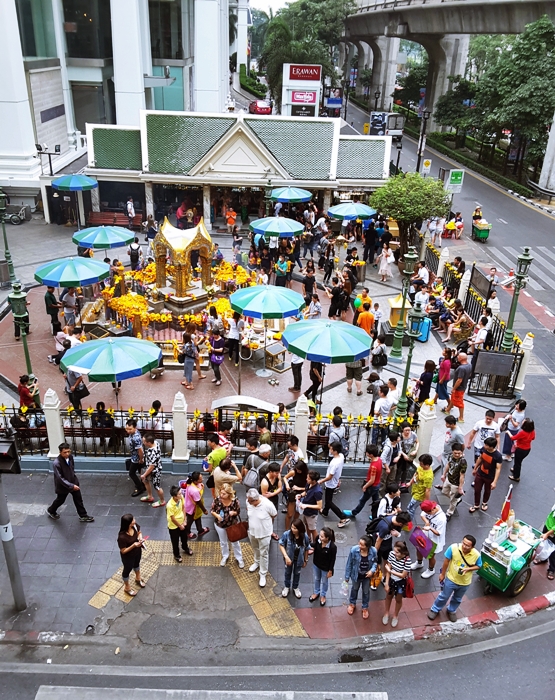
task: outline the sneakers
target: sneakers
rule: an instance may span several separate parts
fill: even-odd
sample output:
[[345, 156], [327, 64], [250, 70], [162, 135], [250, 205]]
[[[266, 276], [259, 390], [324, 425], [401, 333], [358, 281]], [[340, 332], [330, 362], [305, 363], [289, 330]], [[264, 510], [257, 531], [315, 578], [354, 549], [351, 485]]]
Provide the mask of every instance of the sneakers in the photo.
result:
[[352, 511], [350, 510], [343, 510], [344, 514], [348, 517], [354, 517]]
[[79, 517], [80, 522], [89, 523], [94, 522], [94, 517], [87, 515], [85, 516]]
[[285, 587], [284, 587], [281, 594], [283, 598], [286, 598], [288, 596], [289, 592], [289, 588]]
[[349, 524], [351, 522], [350, 518], [345, 518], [347, 519], [341, 520], [338, 524], [338, 528], [342, 528]]
[[447, 613], [448, 619], [452, 622], [456, 622], [457, 620], [457, 616], [455, 612], [451, 612], [448, 610], [447, 609]]
[[54, 363], [55, 361], [52, 355], [48, 355], [47, 358], [49, 362], [50, 363]]
[[260, 574], [259, 582], [259, 586], [261, 587], [265, 587], [266, 583], [266, 575]]
[[435, 573], [435, 569], [428, 569], [421, 574], [421, 578], [426, 579], [431, 578]]
[[417, 570], [423, 567], [423, 563], [424, 562], [416, 560], [418, 561], [413, 562], [410, 568], [411, 568], [412, 571]]
[[259, 568], [259, 564], [255, 562], [249, 568], [249, 572], [254, 572]]
[[382, 621], [383, 625], [387, 625], [389, 621], [389, 617], [388, 615], [384, 615], [382, 618]]
[[245, 568], [243, 567], [245, 566], [243, 561], [241, 560], [242, 561], [237, 561], [238, 567], [241, 569]]
[[51, 512], [47, 510], [46, 512], [49, 517], [54, 520], [58, 520], [60, 519], [60, 515], [56, 513], [51, 513]]
[[427, 612], [427, 615], [428, 619], [433, 620], [437, 617], [438, 613], [438, 612], [431, 610]]
[[302, 597], [302, 593], [301, 593], [300, 589], [297, 588], [293, 591], [296, 598], [299, 599]]
[[223, 556], [220, 562], [220, 566], [222, 567], [225, 567], [229, 557], [227, 556], [224, 557]]
[[391, 621], [391, 627], [393, 628], [397, 627], [398, 623], [398, 618], [394, 617]]

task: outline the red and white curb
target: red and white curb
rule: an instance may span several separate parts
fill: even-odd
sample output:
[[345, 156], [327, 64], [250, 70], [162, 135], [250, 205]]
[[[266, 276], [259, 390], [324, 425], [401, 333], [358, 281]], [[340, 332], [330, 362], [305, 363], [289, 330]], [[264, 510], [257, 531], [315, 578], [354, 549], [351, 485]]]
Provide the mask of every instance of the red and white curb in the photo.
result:
[[440, 637], [502, 623], [521, 617], [525, 617], [536, 612], [555, 606], [555, 590], [544, 595], [536, 597], [526, 601], [498, 609], [480, 613], [459, 619], [455, 622], [446, 621], [442, 622], [430, 621], [430, 623], [423, 626], [373, 635], [366, 635], [362, 637], [364, 644], [369, 647], [381, 646], [389, 644], [403, 643]]

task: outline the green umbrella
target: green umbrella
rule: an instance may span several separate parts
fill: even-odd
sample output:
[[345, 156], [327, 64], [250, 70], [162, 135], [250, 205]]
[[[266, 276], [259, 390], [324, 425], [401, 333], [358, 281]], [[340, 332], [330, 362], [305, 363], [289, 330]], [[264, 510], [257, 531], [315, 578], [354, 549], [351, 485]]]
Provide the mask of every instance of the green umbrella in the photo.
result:
[[52, 187], [59, 190], [66, 191], [82, 191], [94, 189], [98, 187], [98, 182], [94, 179], [84, 175], [78, 174], [72, 174], [70, 175], [63, 175], [52, 181]]
[[57, 287], [76, 287], [89, 285], [100, 281], [106, 278], [110, 275], [110, 265], [90, 258], [76, 257], [70, 257], [55, 260], [40, 266], [35, 271], [34, 278], [40, 283], [48, 286]]
[[76, 233], [72, 238], [72, 242], [79, 246], [87, 248], [104, 249], [119, 247], [124, 246], [133, 242], [135, 237], [135, 233], [123, 227], [111, 226], [97, 226], [84, 229]]
[[309, 202], [312, 198], [312, 193], [303, 189], [295, 187], [282, 187], [271, 190], [271, 200], [276, 201], [289, 203], [302, 202]]
[[304, 226], [300, 223], [292, 219], [283, 217], [266, 217], [253, 221], [249, 226], [250, 230], [258, 234], [263, 234], [267, 237], [276, 237], [289, 238], [304, 231]]

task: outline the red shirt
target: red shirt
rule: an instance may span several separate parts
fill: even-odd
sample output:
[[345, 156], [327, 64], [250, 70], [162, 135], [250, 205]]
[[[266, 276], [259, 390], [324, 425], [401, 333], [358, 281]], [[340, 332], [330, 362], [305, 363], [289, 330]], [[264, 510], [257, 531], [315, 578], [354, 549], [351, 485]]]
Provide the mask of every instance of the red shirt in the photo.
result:
[[535, 437], [535, 431], [528, 432], [521, 430], [514, 435], [514, 436], [509, 434], [510, 439], [514, 441], [516, 448], [527, 450], [531, 449], [531, 444]]
[[372, 486], [376, 486], [380, 484], [383, 464], [381, 458], [378, 458], [371, 462], [369, 466], [367, 474], [365, 483], [369, 482], [374, 476]]
[[34, 405], [34, 400], [30, 392], [29, 388], [25, 385], [19, 384], [18, 389], [20, 400], [20, 406], [25, 406], [29, 407]]

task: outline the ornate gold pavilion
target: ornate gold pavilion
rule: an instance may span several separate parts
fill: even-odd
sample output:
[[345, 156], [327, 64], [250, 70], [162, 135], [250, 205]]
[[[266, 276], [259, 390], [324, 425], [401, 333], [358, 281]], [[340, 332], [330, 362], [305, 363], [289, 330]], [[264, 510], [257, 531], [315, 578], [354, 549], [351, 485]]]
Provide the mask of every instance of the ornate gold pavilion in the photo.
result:
[[166, 260], [168, 253], [176, 270], [175, 281], [175, 296], [183, 298], [187, 295], [194, 273], [191, 264], [191, 252], [198, 250], [199, 254], [200, 275], [203, 287], [209, 286], [212, 282], [211, 267], [212, 263], [213, 243], [202, 218], [196, 227], [188, 229], [180, 229], [173, 227], [166, 217], [153, 243], [155, 255], [156, 273], [156, 288], [166, 288]]

